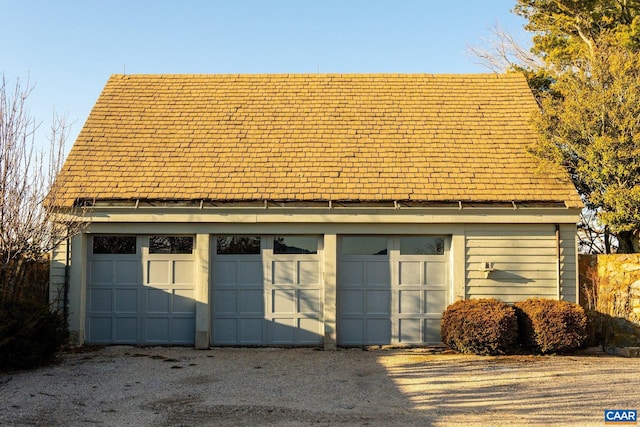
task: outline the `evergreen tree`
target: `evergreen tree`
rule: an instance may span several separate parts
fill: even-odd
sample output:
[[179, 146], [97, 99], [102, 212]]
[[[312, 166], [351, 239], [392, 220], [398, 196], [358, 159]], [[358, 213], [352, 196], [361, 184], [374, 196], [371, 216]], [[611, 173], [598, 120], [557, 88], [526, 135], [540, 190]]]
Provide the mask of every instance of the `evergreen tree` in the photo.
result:
[[525, 68], [525, 72], [539, 100], [541, 109], [534, 122], [540, 134], [540, 144], [532, 148], [532, 152], [544, 161], [560, 165], [567, 170], [588, 207], [598, 212], [599, 219], [617, 238], [620, 252], [640, 252], [640, 0], [518, 0], [514, 12], [528, 20], [526, 29], [534, 33], [532, 52], [543, 60], [540, 69]]

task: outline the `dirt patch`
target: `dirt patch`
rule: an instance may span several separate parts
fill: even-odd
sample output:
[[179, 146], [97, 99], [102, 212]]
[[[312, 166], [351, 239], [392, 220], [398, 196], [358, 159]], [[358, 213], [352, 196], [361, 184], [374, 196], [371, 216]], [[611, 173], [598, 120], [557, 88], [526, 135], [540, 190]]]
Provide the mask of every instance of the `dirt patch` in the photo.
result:
[[57, 365], [31, 371], [0, 375], [0, 425], [136, 425], [161, 426], [231, 425], [242, 426], [265, 425], [410, 425], [522, 425], [551, 424], [602, 425], [604, 409], [640, 409], [640, 390], [634, 386], [640, 382], [640, 359], [628, 359], [599, 355], [569, 356], [546, 356], [478, 357], [449, 354], [430, 354], [429, 350], [389, 349], [370, 351], [352, 349], [327, 352], [310, 349], [256, 349], [222, 348], [200, 351], [185, 348], [137, 347], [122, 346], [65, 354]]

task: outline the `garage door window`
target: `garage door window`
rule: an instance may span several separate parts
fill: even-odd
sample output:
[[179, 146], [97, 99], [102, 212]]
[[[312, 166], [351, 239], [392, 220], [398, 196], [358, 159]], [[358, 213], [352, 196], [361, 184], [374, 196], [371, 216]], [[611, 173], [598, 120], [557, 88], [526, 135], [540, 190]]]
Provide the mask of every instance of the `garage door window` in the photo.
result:
[[409, 237], [400, 237], [400, 255], [444, 255], [444, 238], [439, 236], [413, 236]]
[[261, 240], [259, 236], [218, 236], [216, 244], [216, 253], [219, 255], [259, 255], [261, 248], [260, 244]]
[[92, 250], [93, 254], [114, 254], [127, 255], [136, 254], [136, 236], [94, 236]]
[[342, 238], [341, 255], [353, 255], [357, 256], [376, 255], [382, 256], [383, 255], [387, 255], [387, 249], [388, 241], [387, 237], [371, 236], [346, 236]]
[[274, 254], [317, 254], [318, 246], [318, 236], [299, 235], [297, 236], [275, 236], [273, 250]]
[[151, 236], [149, 240], [149, 254], [192, 254], [193, 250], [193, 237], [189, 236]]

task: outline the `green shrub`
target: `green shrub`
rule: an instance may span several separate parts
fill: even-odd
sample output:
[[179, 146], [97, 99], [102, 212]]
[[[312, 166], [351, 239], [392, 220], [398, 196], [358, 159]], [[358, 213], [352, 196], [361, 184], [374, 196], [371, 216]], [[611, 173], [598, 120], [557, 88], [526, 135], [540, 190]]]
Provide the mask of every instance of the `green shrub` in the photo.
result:
[[0, 370], [25, 369], [42, 365], [48, 362], [67, 340], [68, 333], [63, 320], [59, 314], [51, 312], [46, 304], [22, 300], [20, 301], [1, 301], [0, 306]]
[[506, 354], [513, 351], [517, 343], [518, 329], [516, 314], [514, 308], [496, 299], [471, 299], [457, 302], [449, 306], [443, 314], [441, 325], [441, 331], [443, 342], [452, 349], [459, 352], [486, 355]]
[[548, 299], [533, 298], [515, 304], [517, 313], [521, 344], [537, 352], [544, 353], [566, 353], [580, 348], [585, 342], [587, 338], [587, 319], [583, 308], [576, 304], [565, 301], [552, 300]]

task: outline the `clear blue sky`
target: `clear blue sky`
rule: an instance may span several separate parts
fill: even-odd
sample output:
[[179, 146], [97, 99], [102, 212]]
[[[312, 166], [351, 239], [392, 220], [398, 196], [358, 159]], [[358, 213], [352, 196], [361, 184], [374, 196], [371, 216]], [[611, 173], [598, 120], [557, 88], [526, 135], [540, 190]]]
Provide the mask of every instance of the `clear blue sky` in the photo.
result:
[[468, 45], [481, 45], [481, 38], [490, 36], [489, 29], [497, 23], [504, 29], [526, 41], [522, 20], [511, 12], [514, 0], [172, 0], [0, 0], [2, 23], [0, 27], [0, 70], [11, 83], [29, 78], [35, 88], [29, 99], [31, 114], [48, 129], [53, 112], [64, 114], [74, 123], [67, 146], [71, 146], [109, 76], [114, 73], [342, 73], [396, 72], [405, 73], [467, 73], [488, 72], [467, 52]]

